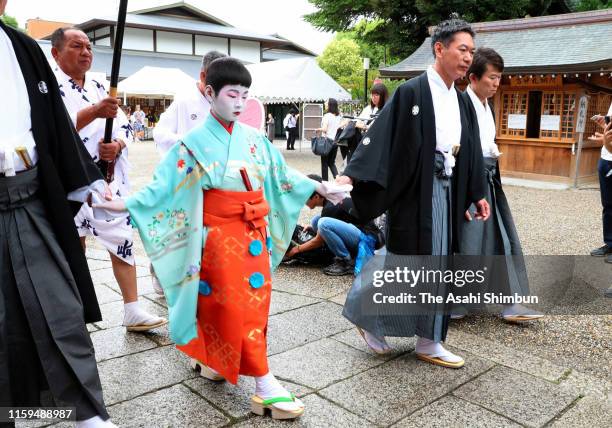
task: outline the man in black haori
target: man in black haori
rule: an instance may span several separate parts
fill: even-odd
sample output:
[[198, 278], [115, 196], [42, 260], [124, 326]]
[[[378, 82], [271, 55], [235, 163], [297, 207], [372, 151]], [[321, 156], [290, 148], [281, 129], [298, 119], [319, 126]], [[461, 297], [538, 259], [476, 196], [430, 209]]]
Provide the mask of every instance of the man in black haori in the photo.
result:
[[[0, 89], [6, 107], [0, 119], [0, 407], [74, 407], [78, 427], [113, 427], [105, 407], [93, 346], [84, 323], [102, 320], [89, 270], [71, 218], [82, 203], [70, 204], [67, 198], [70, 193], [87, 194], [88, 187], [102, 178], [72, 126], [61, 99], [55, 78], [44, 55], [34, 40], [0, 22], [0, 56], [3, 62]], [[0, 0], [0, 16], [4, 11], [8, 0]], [[108, 190], [105, 195], [96, 195], [109, 199], [111, 194]]]
[[[482, 173], [482, 153], [473, 115], [465, 100], [454, 86], [454, 80], [464, 77], [471, 63], [474, 50], [474, 32], [464, 20], [452, 19], [440, 23], [434, 31], [431, 40], [435, 62], [425, 73], [400, 86], [385, 106], [359, 146], [339, 182], [353, 184], [352, 197], [359, 216], [366, 219], [376, 217], [387, 212], [387, 257], [424, 255], [443, 256], [453, 254], [461, 237], [460, 224], [467, 208], [473, 203], [477, 208], [476, 219], [487, 220], [490, 208], [484, 197], [484, 181]], [[387, 307], [381, 305], [375, 314], [364, 313], [362, 304], [371, 292], [371, 284], [362, 283], [358, 277], [348, 295], [343, 314], [359, 328], [368, 346], [379, 354], [391, 351], [384, 336], [418, 337], [415, 351], [418, 358], [436, 365], [453, 368], [463, 367], [464, 359], [443, 348], [441, 343], [446, 338], [449, 318], [445, 311], [403, 315], [389, 313]], [[447, 292], [443, 284], [438, 284], [434, 290], [434, 295], [443, 295]]]
[[[488, 222], [472, 221], [473, 206], [466, 212], [462, 228], [462, 240], [459, 244], [459, 253], [468, 256], [482, 256], [479, 265], [486, 265], [489, 270], [489, 277], [495, 279], [486, 284], [489, 292], [509, 296], [525, 296], [529, 294], [529, 284], [520, 241], [501, 182], [498, 159], [501, 154], [495, 142], [496, 130], [493, 112], [488, 100], [494, 96], [500, 83], [504, 65], [503, 58], [491, 48], [479, 48], [475, 53], [472, 64], [467, 74], [470, 83], [462, 95], [478, 120], [476, 124], [479, 133], [484, 163], [482, 173], [486, 180], [485, 197], [491, 207], [491, 218]], [[504, 305], [501, 315], [508, 322], [519, 323], [542, 318], [542, 314], [537, 313], [517, 303]], [[466, 306], [455, 306], [451, 315], [452, 319], [464, 318], [466, 311]]]

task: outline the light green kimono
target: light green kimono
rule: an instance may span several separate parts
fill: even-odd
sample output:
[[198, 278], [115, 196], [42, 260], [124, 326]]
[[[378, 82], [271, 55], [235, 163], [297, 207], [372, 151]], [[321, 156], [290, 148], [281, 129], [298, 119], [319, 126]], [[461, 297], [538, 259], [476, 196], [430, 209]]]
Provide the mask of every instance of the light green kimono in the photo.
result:
[[289, 244], [300, 211], [315, 189], [315, 182], [289, 167], [280, 153], [265, 137], [252, 128], [235, 122], [231, 134], [210, 114], [204, 123], [187, 134], [184, 139], [170, 150], [155, 171], [153, 182], [131, 197], [126, 202], [133, 224], [139, 231], [143, 244], [165, 293], [169, 309], [170, 337], [179, 345], [186, 344], [196, 337], [196, 314], [200, 267], [202, 255], [205, 250], [207, 231], [203, 224], [203, 190], [214, 189], [247, 191], [238, 170], [243, 167], [247, 170], [253, 189], [263, 188], [265, 198], [271, 209], [266, 219], [269, 225], [267, 243], [271, 253], [271, 265], [274, 270], [280, 262]]

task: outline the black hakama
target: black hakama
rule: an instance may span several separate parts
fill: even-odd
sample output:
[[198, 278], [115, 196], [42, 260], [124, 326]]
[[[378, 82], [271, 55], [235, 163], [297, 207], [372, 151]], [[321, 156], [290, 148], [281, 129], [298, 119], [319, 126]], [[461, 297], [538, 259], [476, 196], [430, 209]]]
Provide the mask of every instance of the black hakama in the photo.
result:
[[10, 177], [0, 177], [0, 406], [15, 407], [61, 406], [76, 407], [76, 419], [83, 420], [98, 415], [105, 419], [109, 418], [103, 402], [102, 390], [98, 375], [93, 346], [85, 326], [82, 304], [74, 278], [49, 222], [45, 207], [39, 197], [39, 183], [36, 168]]
[[[410, 337], [417, 335], [437, 342], [444, 341], [446, 337], [448, 322], [448, 318], [445, 313], [445, 305], [421, 305], [421, 310], [426, 313], [418, 315], [407, 315], [407, 313], [418, 313], [417, 306], [409, 307], [402, 313], [396, 309], [394, 305], [365, 305], [369, 309], [364, 312], [364, 301], [371, 300], [373, 284], [366, 280], [367, 275], [357, 277], [347, 297], [342, 314], [351, 322], [357, 326], [377, 336]], [[443, 155], [436, 153], [434, 169], [432, 201], [432, 256], [439, 256], [448, 255], [451, 246], [452, 181], [444, 175]], [[417, 270], [421, 268], [420, 258], [407, 256], [400, 256], [388, 251], [386, 255], [373, 258], [372, 264], [379, 264], [379, 267], [369, 266], [364, 271], [370, 272], [374, 270], [393, 270], [402, 263], [402, 267], [407, 263], [410, 268]], [[444, 284], [439, 283], [430, 285], [426, 291], [434, 295], [446, 295]], [[445, 270], [448, 259], [440, 256], [437, 269]], [[416, 290], [405, 290], [412, 293]]]
[[[461, 232], [457, 227], [463, 214], [472, 202], [477, 202], [484, 197], [484, 181], [480, 172], [482, 168], [482, 153], [474, 115], [465, 100], [457, 92], [461, 118], [460, 152], [456, 160], [452, 179], [442, 177], [443, 155], [436, 153], [436, 121], [447, 118], [436, 118], [427, 74], [424, 73], [399, 87], [366, 134], [346, 169], [345, 174], [353, 179], [354, 185], [351, 193], [357, 214], [365, 221], [387, 213], [387, 251], [393, 255], [410, 256], [439, 256], [453, 254], [456, 250]], [[394, 310], [388, 305], [377, 305], [366, 312], [363, 308], [364, 298], [372, 293], [372, 284], [362, 284], [358, 277], [349, 293], [343, 314], [353, 323], [378, 336], [411, 336], [415, 334], [436, 341], [444, 340], [448, 327], [448, 308], [429, 307], [422, 316], [381, 313]], [[432, 295], [446, 296], [447, 290], [441, 284], [433, 285]], [[382, 262], [376, 257], [374, 262], [393, 267], [398, 263]], [[440, 256], [440, 264], [445, 265], [449, 259]], [[403, 259], [409, 264], [410, 257]]]
[[[465, 221], [462, 226], [462, 238], [459, 244], [459, 253], [463, 255], [478, 256], [483, 256], [481, 264], [486, 265], [490, 268], [492, 281], [486, 292], [502, 293], [509, 296], [514, 294], [525, 296], [529, 294], [529, 288], [527, 274], [520, 242], [507, 199], [503, 190], [499, 173], [497, 158], [484, 157], [484, 173], [487, 183], [485, 197], [491, 208], [491, 218], [487, 221]], [[473, 206], [469, 208], [472, 215], [475, 210]]]

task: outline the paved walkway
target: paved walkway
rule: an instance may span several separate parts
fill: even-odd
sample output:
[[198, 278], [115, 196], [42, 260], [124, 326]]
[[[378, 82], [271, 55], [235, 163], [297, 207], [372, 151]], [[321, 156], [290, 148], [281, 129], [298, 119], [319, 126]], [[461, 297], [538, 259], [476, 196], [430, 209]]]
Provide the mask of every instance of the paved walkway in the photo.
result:
[[[542, 427], [609, 427], [611, 410], [610, 335], [612, 318], [608, 316], [552, 317], [534, 325], [510, 326], [493, 317], [475, 317], [453, 324], [449, 333], [449, 347], [467, 359], [465, 367], [458, 370], [440, 368], [415, 360], [413, 339], [391, 339], [396, 352], [381, 358], [369, 352], [354, 328], [340, 315], [350, 281], [347, 277], [337, 278], [324, 276], [318, 269], [281, 267], [275, 275], [269, 330], [269, 353], [272, 372], [307, 405], [305, 415], [295, 423], [277, 422], [250, 414], [249, 398], [254, 389], [252, 378], [242, 378], [236, 387], [226, 383], [214, 384], [198, 376], [189, 368], [187, 359], [171, 344], [165, 327], [149, 334], [126, 333], [121, 325], [122, 306], [121, 297], [106, 253], [92, 244], [88, 258], [104, 320], [89, 326], [96, 353], [106, 401], [114, 423], [127, 427], [218, 427], [232, 425], [243, 427], [278, 426], [333, 427], [395, 426], [400, 427]], [[153, 293], [146, 259], [140, 247], [136, 244], [139, 292], [143, 306], [155, 314], [166, 315], [165, 301]], [[147, 182], [157, 158], [149, 142], [130, 150], [136, 188]], [[317, 171], [319, 162], [308, 152], [288, 154], [289, 162], [307, 172]], [[586, 199], [597, 201], [598, 193], [593, 191]], [[566, 194], [557, 190], [557, 198]]]
[[[549, 359], [504, 345], [504, 340], [489, 340], [465, 331], [460, 324], [451, 329], [448, 342], [452, 349], [466, 358], [466, 366], [459, 370], [442, 369], [416, 360], [413, 353], [414, 339], [391, 339], [397, 352], [382, 358], [368, 351], [356, 331], [341, 315], [341, 308], [348, 285], [346, 279], [326, 277], [314, 268], [282, 268], [275, 276], [269, 331], [269, 352], [272, 371], [305, 402], [308, 411], [295, 426], [324, 427], [398, 426], [404, 427], [441, 426], [472, 427], [529, 426], [600, 427], [609, 426], [610, 404], [610, 383], [602, 378], [585, 374]], [[170, 342], [165, 328], [148, 335], [126, 333], [121, 324], [121, 297], [104, 251], [90, 251], [88, 255], [105, 321], [90, 326], [107, 403], [115, 424], [128, 427], [194, 427], [236, 425], [246, 427], [257, 426], [287, 425], [251, 415], [249, 409], [249, 398], [255, 386], [251, 378], [242, 378], [237, 387], [227, 384], [215, 384], [199, 377], [188, 367], [187, 360]], [[165, 314], [165, 301], [152, 292], [146, 258], [138, 260], [139, 288], [145, 308], [160, 315]], [[513, 327], [520, 336], [526, 327]], [[603, 376], [610, 369], [609, 365], [601, 368]], [[488, 323], [501, 323], [490, 318]]]

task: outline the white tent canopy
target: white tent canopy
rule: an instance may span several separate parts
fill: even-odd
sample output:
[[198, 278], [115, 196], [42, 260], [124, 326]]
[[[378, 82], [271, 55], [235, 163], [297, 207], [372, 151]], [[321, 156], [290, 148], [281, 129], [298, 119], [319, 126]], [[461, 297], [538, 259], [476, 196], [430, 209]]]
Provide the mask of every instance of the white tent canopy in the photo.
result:
[[157, 67], [145, 66], [138, 71], [125, 79], [118, 84], [118, 93], [131, 96], [156, 97], [160, 98], [165, 97], [172, 97], [182, 89], [196, 83], [194, 79], [178, 68], [163, 68]]
[[329, 98], [334, 98], [340, 101], [350, 101], [352, 96], [325, 72], [321, 69], [313, 58], [296, 58], [246, 65], [252, 77], [252, 85], [249, 92], [251, 96], [257, 98], [265, 104], [275, 104], [325, 101]]

